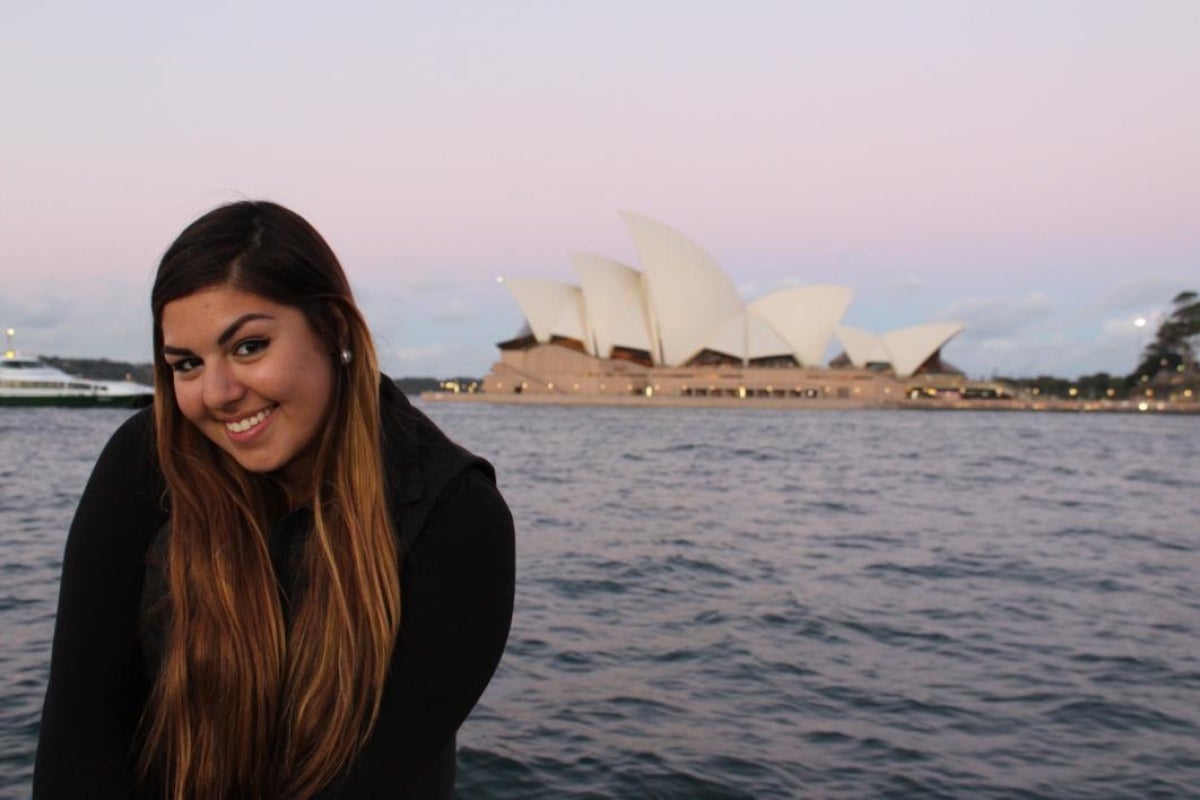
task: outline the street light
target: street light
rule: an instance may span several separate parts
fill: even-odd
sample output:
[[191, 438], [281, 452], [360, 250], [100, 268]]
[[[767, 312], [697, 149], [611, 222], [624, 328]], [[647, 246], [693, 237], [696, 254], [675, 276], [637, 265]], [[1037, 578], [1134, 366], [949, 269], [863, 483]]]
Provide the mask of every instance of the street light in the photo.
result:
[[1134, 321], [1137, 333], [1137, 345], [1135, 353], [1135, 361], [1134, 372], [1136, 372], [1140, 364], [1141, 350], [1141, 344], [1142, 330], [1147, 325], [1148, 321], [1144, 316], [1139, 316]]

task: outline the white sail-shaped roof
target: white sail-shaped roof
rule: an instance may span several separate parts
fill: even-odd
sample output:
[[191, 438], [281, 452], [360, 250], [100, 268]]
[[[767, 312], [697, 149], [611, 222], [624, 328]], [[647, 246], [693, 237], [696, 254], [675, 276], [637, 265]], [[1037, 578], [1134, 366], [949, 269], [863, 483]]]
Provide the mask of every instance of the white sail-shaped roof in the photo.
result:
[[947, 322], [922, 324], [884, 333], [881, 338], [891, 357], [892, 366], [897, 378], [908, 378], [932, 355], [952, 338], [966, 328], [962, 323]]
[[837, 325], [835, 331], [845, 350], [847, 357], [854, 366], [863, 368], [872, 363], [891, 364], [892, 358], [879, 335], [864, 329], [846, 326]]
[[570, 258], [581, 279], [586, 322], [589, 326], [589, 340], [598, 356], [609, 357], [614, 346], [630, 348], [653, 352], [649, 312], [645, 295], [642, 274], [629, 266], [601, 256], [572, 252]]
[[872, 363], [886, 363], [891, 365], [898, 378], [909, 378], [929, 357], [966, 327], [960, 323], [929, 323], [896, 330], [880, 335], [863, 329], [838, 325], [836, 331], [851, 363], [860, 368]]
[[791, 348], [787, 342], [780, 337], [766, 321], [748, 312], [744, 312], [732, 318], [716, 332], [705, 346], [709, 349], [745, 360], [792, 354]]
[[831, 285], [816, 285], [784, 288], [763, 296], [750, 304], [750, 311], [768, 322], [789, 345], [789, 351], [802, 366], [817, 366], [822, 362], [835, 328], [843, 316], [855, 293], [850, 288]]
[[572, 287], [574, 291], [570, 301], [564, 305], [552, 331], [554, 335], [568, 337], [579, 341], [584, 344], [585, 352], [595, 355], [592, 344], [589, 340], [585, 305], [582, 290], [577, 287]]
[[854, 295], [852, 288], [830, 285], [792, 287], [773, 292], [747, 305], [713, 259], [696, 244], [668, 226], [637, 214], [622, 212], [644, 266], [644, 272], [598, 255], [571, 253], [571, 258], [584, 286], [538, 278], [502, 278], [522, 309], [528, 330], [537, 341], [545, 344], [557, 336], [579, 340], [588, 354], [611, 358], [614, 346], [649, 351], [654, 365], [682, 366], [705, 348], [746, 360], [789, 355], [806, 368], [820, 365], [834, 333], [840, 338], [850, 362], [861, 368], [876, 362], [890, 364], [898, 378], [909, 377], [940, 348], [966, 327], [960, 323], [936, 323], [913, 326], [881, 335], [839, 324]]
[[681, 234], [661, 223], [633, 213], [623, 212], [623, 216], [634, 240], [645, 272], [653, 335], [657, 345], [652, 351], [656, 361], [671, 366], [681, 366], [709, 343], [717, 332], [743, 310], [744, 305], [733, 284], [706, 252]]
[[515, 297], [537, 342], [549, 342], [554, 335], [573, 338], [583, 342], [587, 351], [591, 354], [592, 348], [587, 332], [583, 294], [581, 288], [564, 282], [546, 279], [526, 277], [506, 277], [501, 281]]

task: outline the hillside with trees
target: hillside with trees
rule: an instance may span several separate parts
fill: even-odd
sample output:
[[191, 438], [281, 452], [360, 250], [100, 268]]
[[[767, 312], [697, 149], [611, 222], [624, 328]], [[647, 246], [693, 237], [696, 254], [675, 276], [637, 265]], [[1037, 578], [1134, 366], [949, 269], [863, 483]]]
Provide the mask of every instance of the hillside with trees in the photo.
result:
[[1197, 349], [1200, 345], [1200, 298], [1195, 291], [1186, 291], [1178, 294], [1172, 301], [1173, 310], [1161, 323], [1154, 337], [1143, 350], [1140, 361], [1133, 376], [1137, 382], [1153, 381], [1157, 378], [1172, 378], [1179, 375], [1190, 375], [1194, 378], [1197, 372]]

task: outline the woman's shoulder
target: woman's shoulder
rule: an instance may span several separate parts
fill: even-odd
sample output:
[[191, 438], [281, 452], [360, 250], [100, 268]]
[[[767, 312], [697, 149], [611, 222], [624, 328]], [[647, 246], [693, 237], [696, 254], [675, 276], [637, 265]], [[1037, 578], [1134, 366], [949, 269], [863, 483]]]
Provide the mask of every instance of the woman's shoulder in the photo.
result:
[[98, 462], [98, 466], [122, 467], [133, 470], [139, 475], [157, 471], [157, 456], [155, 440], [155, 422], [152, 406], [136, 412], [122, 423], [110, 437], [102, 452]]
[[416, 486], [407, 486], [407, 493], [416, 494], [421, 489], [440, 488], [465, 471], [474, 468], [494, 482], [495, 474], [491, 464], [451, 439], [423, 412], [414, 407], [390, 379], [384, 376], [381, 385], [381, 406], [384, 416], [383, 424], [385, 459], [389, 472], [404, 478]]
[[89, 488], [101, 493], [125, 498], [127, 502], [144, 501], [155, 508], [156, 515], [162, 510], [165, 496], [165, 484], [158, 461], [153, 406], [133, 414], [114, 431], [97, 460], [89, 481]]
[[154, 446], [155, 427], [154, 406], [150, 405], [137, 411], [125, 420], [116, 430], [110, 440], [128, 446], [132, 446], [140, 448], [149, 447], [152, 451]]
[[455, 442], [421, 411], [415, 408], [385, 375], [381, 383], [381, 405], [383, 416], [384, 454], [385, 468], [393, 514], [399, 526], [403, 549], [407, 550], [414, 543], [430, 514], [451, 490], [459, 490], [465, 484], [478, 487], [482, 484], [495, 488], [495, 473], [490, 463]]

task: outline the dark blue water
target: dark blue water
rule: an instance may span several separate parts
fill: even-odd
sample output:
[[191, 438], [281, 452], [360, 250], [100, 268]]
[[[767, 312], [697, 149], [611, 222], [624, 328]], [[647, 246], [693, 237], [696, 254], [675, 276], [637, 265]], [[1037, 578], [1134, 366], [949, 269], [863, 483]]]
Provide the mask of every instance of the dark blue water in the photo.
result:
[[[459, 795], [466, 798], [763, 798], [1200, 798], [1200, 419], [1184, 417], [994, 413], [848, 412], [538, 408], [434, 405], [426, 408], [454, 437], [493, 460], [518, 524], [518, 591], [513, 633], [500, 671], [460, 735]], [[45, 678], [63, 536], [91, 463], [123, 414], [113, 411], [5, 410], [0, 428], [1, 635], [0, 796], [26, 797]]]

